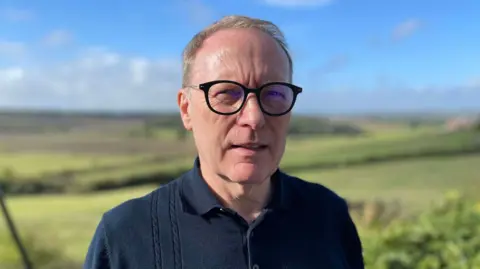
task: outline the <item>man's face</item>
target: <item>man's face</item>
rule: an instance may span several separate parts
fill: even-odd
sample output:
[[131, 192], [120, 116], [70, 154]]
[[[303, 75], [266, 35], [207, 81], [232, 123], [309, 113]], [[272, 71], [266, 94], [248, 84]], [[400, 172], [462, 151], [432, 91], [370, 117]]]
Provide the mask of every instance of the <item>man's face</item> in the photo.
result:
[[[276, 118], [262, 114], [256, 95], [249, 94], [243, 108], [236, 114], [227, 116], [217, 114], [209, 109], [206, 102], [204, 92], [197, 89], [190, 89], [190, 98], [183, 88], [179, 93], [178, 100], [184, 125], [187, 129], [192, 130], [204, 175], [218, 175], [230, 181], [247, 184], [257, 184], [262, 182], [270, 176], [277, 168], [285, 149], [287, 130], [290, 119], [290, 113]], [[190, 84], [195, 85], [215, 80], [232, 80], [251, 88], [259, 87], [268, 82], [289, 82], [290, 74], [290, 69], [287, 56], [278, 44], [268, 35], [258, 30], [252, 29], [231, 29], [217, 32], [205, 41], [203, 46], [198, 52], [192, 70]]]

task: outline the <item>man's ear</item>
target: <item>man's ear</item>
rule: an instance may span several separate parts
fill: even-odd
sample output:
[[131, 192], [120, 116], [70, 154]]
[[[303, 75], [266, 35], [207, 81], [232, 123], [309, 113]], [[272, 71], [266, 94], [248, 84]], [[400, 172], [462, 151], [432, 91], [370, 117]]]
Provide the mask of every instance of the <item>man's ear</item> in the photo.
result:
[[189, 95], [190, 93], [185, 89], [181, 89], [178, 91], [177, 98], [177, 102], [180, 110], [180, 114], [184, 127], [189, 131], [193, 130], [192, 129], [191, 117], [190, 113], [191, 109], [190, 107], [191, 105]]

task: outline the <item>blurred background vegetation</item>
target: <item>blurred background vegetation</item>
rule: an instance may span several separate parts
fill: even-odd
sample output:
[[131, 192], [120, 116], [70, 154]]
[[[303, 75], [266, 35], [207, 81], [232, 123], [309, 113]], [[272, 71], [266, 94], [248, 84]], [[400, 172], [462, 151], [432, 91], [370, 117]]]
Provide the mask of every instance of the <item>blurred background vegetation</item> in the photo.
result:
[[[365, 258], [368, 268], [480, 268], [480, 118], [476, 114], [456, 115], [377, 115], [324, 117], [313, 115], [296, 115], [292, 120], [287, 148], [281, 167], [287, 172], [310, 181], [321, 183], [348, 199], [352, 215], [359, 228], [365, 250]], [[49, 112], [17, 112], [0, 112], [0, 184], [7, 196], [6, 202], [36, 268], [80, 268], [93, 233], [102, 213], [125, 200], [143, 195], [174, 178], [192, 166], [195, 150], [190, 134], [185, 132], [177, 114], [84, 114]], [[22, 268], [19, 256], [5, 222], [0, 221], [0, 268]]]

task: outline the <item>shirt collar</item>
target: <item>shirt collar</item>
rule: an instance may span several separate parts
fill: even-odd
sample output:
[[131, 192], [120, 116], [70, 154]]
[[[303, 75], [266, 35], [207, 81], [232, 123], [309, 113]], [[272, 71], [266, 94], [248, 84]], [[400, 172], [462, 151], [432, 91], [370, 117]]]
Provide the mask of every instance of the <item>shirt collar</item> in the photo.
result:
[[[221, 202], [216, 197], [201, 175], [199, 158], [196, 157], [193, 168], [185, 174], [181, 184], [181, 194], [183, 210], [190, 213], [201, 215], [203, 215], [215, 208], [222, 208]], [[269, 203], [267, 204], [266, 209], [277, 210], [285, 210], [290, 208], [291, 204], [291, 199], [288, 185], [290, 177], [277, 169], [271, 178], [272, 182], [273, 190], [272, 196]]]

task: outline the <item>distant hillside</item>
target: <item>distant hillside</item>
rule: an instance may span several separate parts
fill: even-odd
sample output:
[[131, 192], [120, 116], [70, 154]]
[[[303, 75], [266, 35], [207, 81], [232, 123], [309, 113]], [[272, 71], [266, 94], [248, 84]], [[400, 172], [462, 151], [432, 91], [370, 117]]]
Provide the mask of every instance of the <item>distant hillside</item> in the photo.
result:
[[[177, 113], [154, 114], [128, 113], [121, 114], [117, 113], [84, 113], [62, 112], [0, 112], [0, 135], [36, 134], [67, 133], [83, 133], [90, 132], [106, 134], [107, 133], [123, 134], [138, 133], [149, 133], [158, 128], [165, 129], [173, 129], [183, 133], [183, 126], [179, 114]], [[289, 134], [296, 135], [329, 134], [333, 134], [356, 135], [364, 132], [358, 127], [349, 123], [336, 123], [321, 117], [294, 115], [289, 130]]]
[[[109, 127], [116, 126], [122, 126], [123, 129], [139, 126], [143, 121], [158, 117], [158, 115], [148, 114], [131, 114], [97, 113], [83, 113], [39, 111], [41, 112], [30, 111], [32, 112], [0, 112], [0, 134], [27, 134], [50, 133], [61, 133], [81, 130], [88, 131], [93, 129], [103, 131]], [[162, 115], [162, 117], [168, 117], [168, 115]]]
[[296, 116], [298, 117], [293, 117], [289, 129], [289, 134], [294, 135], [334, 135], [359, 135], [365, 132], [357, 126], [350, 123], [333, 122], [328, 119], [319, 117], [307, 116], [301, 116], [303, 117]]
[[[291, 135], [320, 135], [324, 134], [335, 135], [356, 135], [364, 133], [359, 127], [349, 123], [339, 123], [333, 122], [326, 118], [310, 116], [299, 116], [297, 115], [292, 117], [288, 132]], [[153, 119], [146, 120], [146, 124], [151, 128], [159, 127], [166, 128], [173, 128], [183, 130], [183, 126], [179, 115], [165, 117], [163, 116]]]

